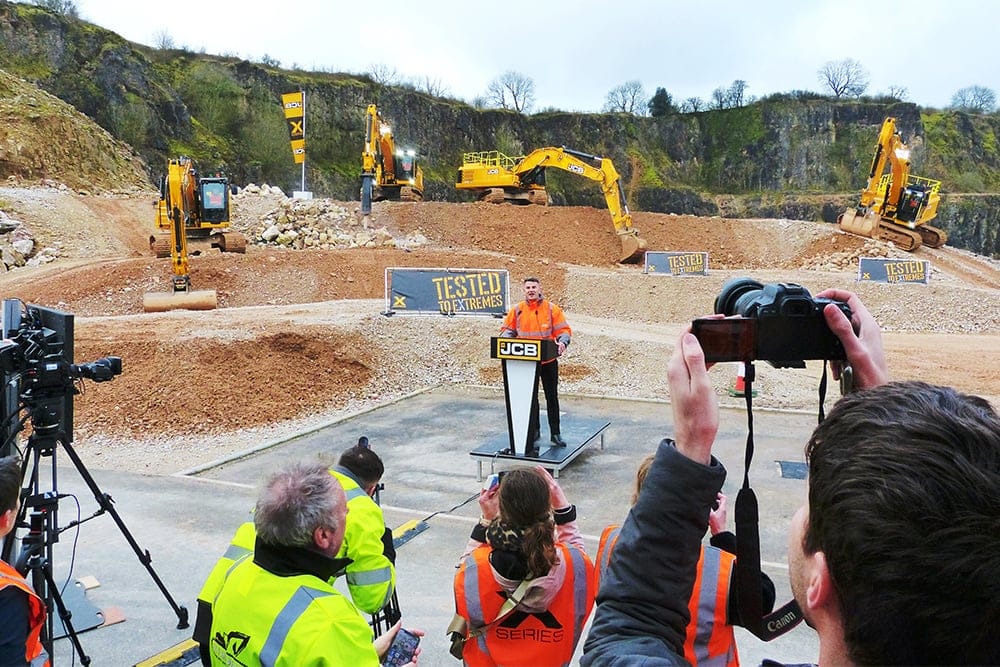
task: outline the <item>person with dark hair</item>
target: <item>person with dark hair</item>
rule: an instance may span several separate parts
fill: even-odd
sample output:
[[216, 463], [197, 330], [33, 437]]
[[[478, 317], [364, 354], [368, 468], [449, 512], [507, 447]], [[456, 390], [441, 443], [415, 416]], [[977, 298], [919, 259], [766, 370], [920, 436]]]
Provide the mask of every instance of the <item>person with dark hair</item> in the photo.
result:
[[373, 642], [371, 629], [356, 607], [330, 583], [345, 563], [337, 556], [345, 535], [348, 503], [345, 493], [324, 465], [296, 463], [270, 476], [266, 482], [255, 507], [254, 522], [257, 536], [252, 557], [243, 558], [228, 570], [212, 605], [210, 650], [212, 665], [327, 665], [378, 666], [401, 626], [399, 622]]
[[[817, 295], [848, 303], [850, 319], [833, 304], [824, 307], [826, 323], [843, 344], [857, 391], [841, 399], [811, 436], [805, 454], [810, 467], [807, 503], [793, 516], [789, 547], [789, 573], [794, 598], [819, 637], [819, 664], [1000, 664], [1000, 584], [997, 542], [1000, 510], [1000, 416], [982, 399], [921, 382], [890, 382], [878, 324], [855, 294], [829, 289]], [[662, 441], [639, 499], [625, 523], [606, 575], [593, 625], [585, 646], [582, 665], [682, 665], [684, 615], [681, 593], [690, 595], [696, 567], [698, 537], [726, 471], [710, 453], [718, 427], [718, 405], [699, 341], [686, 330], [668, 364], [676, 441]]]
[[[516, 337], [553, 340], [557, 346], [558, 356], [562, 356], [571, 341], [572, 332], [560, 307], [543, 297], [540, 280], [535, 277], [528, 277], [523, 280], [524, 299], [509, 311], [500, 330], [500, 337]], [[538, 394], [538, 381], [540, 380], [545, 395], [551, 442], [557, 446], [567, 446], [560, 433], [560, 412], [558, 396], [558, 357], [547, 361], [540, 362], [532, 394], [531, 411], [529, 421], [529, 444], [525, 454], [536, 457], [539, 449], [535, 443], [540, 437], [540, 424]]]
[[[709, 514], [710, 545], [701, 547], [693, 591], [689, 604], [690, 619], [686, 628], [684, 644], [684, 658], [694, 667], [733, 667], [740, 665], [733, 626], [742, 625], [735, 583], [736, 535], [727, 530], [727, 497], [720, 492], [715, 506]], [[595, 564], [596, 584], [599, 590], [601, 576], [607, 568], [621, 530], [621, 526], [613, 525], [605, 528], [601, 536]], [[761, 572], [761, 591], [763, 612], [768, 613], [772, 610], [776, 595], [773, 581], [765, 574]], [[637, 472], [632, 504], [637, 500], [655, 456], [649, 455], [641, 462]]]
[[[46, 613], [45, 603], [16, 569], [0, 559], [0, 664], [5, 666], [48, 665], [49, 661], [41, 640], [41, 633], [45, 623]], [[14, 531], [20, 506], [22, 474], [20, 462], [15, 456], [0, 457], [0, 541]]]
[[[341, 453], [337, 464], [327, 471], [340, 485], [347, 497], [348, 512], [344, 538], [337, 556], [343, 567], [333, 574], [333, 579], [345, 574], [351, 599], [360, 610], [373, 615], [386, 607], [395, 589], [395, 552], [390, 529], [386, 528], [382, 511], [373, 499], [384, 473], [384, 465], [379, 456], [367, 446], [360, 442]], [[239, 527], [226, 551], [213, 568], [199, 594], [196, 620], [191, 637], [200, 645], [203, 665], [209, 665], [208, 645], [210, 628], [212, 621], [212, 602], [226, 573], [233, 564], [253, 553], [256, 534], [253, 518]], [[394, 609], [393, 616], [398, 616]]]
[[476, 667], [499, 665], [531, 665], [535, 667], [569, 665], [594, 601], [593, 565], [585, 552], [576, 523], [576, 512], [559, 485], [544, 468], [508, 470], [497, 487], [481, 491], [479, 502], [483, 514], [463, 554], [454, 582], [456, 612], [466, 624], [462, 657], [466, 664]]

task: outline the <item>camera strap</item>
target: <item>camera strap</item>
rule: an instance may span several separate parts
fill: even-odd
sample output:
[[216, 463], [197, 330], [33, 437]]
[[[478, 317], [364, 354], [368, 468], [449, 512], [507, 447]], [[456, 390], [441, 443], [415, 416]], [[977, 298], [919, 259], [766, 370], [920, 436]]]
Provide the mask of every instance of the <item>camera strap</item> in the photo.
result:
[[[775, 611], [764, 616], [762, 599], [761, 580], [758, 501], [749, 481], [749, 472], [754, 452], [752, 398], [752, 385], [755, 373], [753, 363], [746, 360], [744, 377], [748, 424], [743, 485], [738, 493], [735, 508], [735, 516], [737, 543], [737, 559], [734, 567], [736, 588], [741, 625], [763, 641], [769, 641], [791, 630], [803, 619], [801, 609], [794, 599]], [[823, 380], [821, 384], [821, 394], [825, 394], [825, 380], [826, 370], [824, 365]]]

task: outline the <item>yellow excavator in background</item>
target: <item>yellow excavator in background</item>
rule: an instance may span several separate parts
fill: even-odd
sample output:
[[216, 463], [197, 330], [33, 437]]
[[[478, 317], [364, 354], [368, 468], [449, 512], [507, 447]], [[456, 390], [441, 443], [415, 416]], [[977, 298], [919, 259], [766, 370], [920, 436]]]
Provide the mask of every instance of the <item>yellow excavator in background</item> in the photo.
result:
[[176, 160], [169, 160], [167, 172], [161, 179], [156, 221], [159, 233], [149, 236], [150, 246], [156, 257], [171, 257], [173, 275], [171, 292], [152, 292], [144, 295], [143, 306], [145, 312], [159, 312], [176, 309], [210, 310], [217, 308], [217, 296], [214, 290], [192, 291], [187, 259], [213, 248], [226, 252], [245, 253], [247, 240], [240, 232], [224, 231], [230, 227], [230, 186], [226, 177], [218, 173], [203, 177], [199, 175], [190, 158], [182, 157]]
[[562, 147], [548, 147], [538, 149], [523, 157], [509, 157], [497, 151], [464, 153], [456, 187], [461, 190], [468, 190], [477, 194], [480, 200], [495, 203], [511, 202], [516, 203], [548, 205], [548, 196], [545, 190], [545, 169], [555, 167], [600, 183], [616, 231], [622, 246], [619, 263], [633, 263], [642, 260], [647, 245], [633, 225], [618, 173], [611, 160]]
[[417, 164], [415, 151], [397, 149], [390, 125], [382, 119], [375, 104], [369, 104], [366, 113], [365, 140], [362, 157], [361, 194], [361, 215], [371, 214], [371, 202], [392, 199], [407, 201], [423, 201], [423, 171]]
[[[838, 224], [844, 231], [871, 238], [879, 238], [892, 242], [901, 249], [912, 252], [924, 244], [935, 249], [946, 244], [947, 232], [926, 223], [936, 217], [939, 200], [940, 181], [909, 175], [910, 152], [896, 128], [895, 117], [886, 117], [881, 128], [867, 183], [856, 208], [850, 208], [838, 218]], [[887, 173], [883, 173], [888, 164], [892, 169]]]

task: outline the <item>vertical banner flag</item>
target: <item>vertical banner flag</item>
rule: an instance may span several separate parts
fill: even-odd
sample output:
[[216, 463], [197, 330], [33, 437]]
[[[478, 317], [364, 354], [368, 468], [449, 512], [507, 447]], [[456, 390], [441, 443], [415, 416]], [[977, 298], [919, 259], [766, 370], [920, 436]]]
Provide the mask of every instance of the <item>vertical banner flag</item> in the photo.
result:
[[302, 90], [298, 92], [283, 94], [282, 100], [294, 162], [299, 165], [305, 161], [304, 110], [304, 99]]

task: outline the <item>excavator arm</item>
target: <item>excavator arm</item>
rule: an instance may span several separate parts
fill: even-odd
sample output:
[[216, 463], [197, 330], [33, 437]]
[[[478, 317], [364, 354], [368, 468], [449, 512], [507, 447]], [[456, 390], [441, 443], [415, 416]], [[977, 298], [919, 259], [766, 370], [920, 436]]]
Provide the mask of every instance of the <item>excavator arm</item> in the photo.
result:
[[619, 261], [625, 264], [641, 260], [647, 245], [634, 228], [618, 173], [610, 159], [560, 147], [546, 147], [533, 151], [522, 158], [510, 158], [495, 151], [465, 155], [457, 188], [477, 190], [485, 200], [499, 202], [507, 200], [535, 203], [548, 203], [544, 188], [544, 170], [550, 168], [557, 168], [600, 183], [613, 224], [623, 246]]

